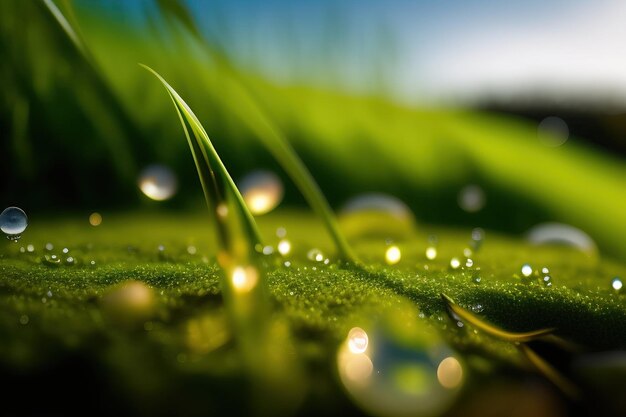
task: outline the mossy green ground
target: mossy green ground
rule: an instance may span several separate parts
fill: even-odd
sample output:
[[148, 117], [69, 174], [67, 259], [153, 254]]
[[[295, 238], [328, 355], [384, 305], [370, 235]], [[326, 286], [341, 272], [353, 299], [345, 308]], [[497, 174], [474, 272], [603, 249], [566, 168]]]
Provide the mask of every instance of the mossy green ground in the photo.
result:
[[[201, 414], [234, 406], [244, 413], [236, 400], [243, 378], [220, 294], [219, 269], [214, 262], [215, 245], [207, 215], [140, 213], [119, 215], [104, 213], [104, 220], [99, 227], [90, 227], [85, 214], [56, 219], [33, 215], [28, 229], [19, 243], [4, 242], [0, 251], [0, 360], [4, 376], [12, 380], [15, 389], [43, 389], [32, 380], [53, 381], [66, 372], [97, 386], [101, 395], [110, 396], [109, 411], [121, 409], [144, 413], [168, 413], [174, 406], [179, 414]], [[351, 327], [374, 322], [387, 311], [400, 310], [428, 323], [467, 361], [470, 378], [465, 390], [472, 392], [486, 380], [530, 368], [514, 346], [482, 334], [468, 325], [460, 329], [448, 316], [440, 294], [445, 293], [487, 321], [512, 332], [554, 327], [556, 334], [585, 348], [584, 352], [617, 350], [626, 348], [626, 298], [610, 286], [614, 276], [626, 277], [626, 265], [567, 247], [532, 247], [519, 239], [486, 231], [482, 247], [471, 256], [475, 265], [452, 270], [448, 262], [455, 256], [464, 261], [463, 252], [470, 240], [470, 230], [452, 230], [420, 225], [395, 242], [402, 251], [402, 260], [392, 267], [384, 263], [386, 240], [372, 235], [354, 240], [354, 248], [366, 265], [365, 269], [335, 263], [332, 246], [319, 222], [307, 213], [286, 211], [260, 218], [260, 226], [267, 244], [277, 246], [276, 228], [285, 227], [293, 251], [283, 259], [268, 257], [267, 287], [278, 318], [288, 324], [308, 382], [300, 412], [349, 410], [356, 413], [345, 397], [335, 374], [335, 354]], [[148, 309], [124, 310], [106, 298], [130, 279], [147, 283], [154, 297]], [[554, 285], [547, 287], [535, 276], [528, 283], [519, 278], [521, 266], [528, 262], [535, 270], [548, 267]], [[438, 236], [438, 257], [431, 261], [424, 256], [429, 234]], [[331, 259], [329, 265], [307, 259], [308, 250], [318, 248]], [[63, 260], [61, 265], [53, 265], [43, 260], [54, 253]], [[20, 415], [19, 408], [9, 400], [9, 409]], [[63, 264], [69, 255], [76, 259], [74, 265]], [[49, 408], [67, 410], [53, 401]], [[54, 245], [51, 251], [44, 249], [47, 243]]]

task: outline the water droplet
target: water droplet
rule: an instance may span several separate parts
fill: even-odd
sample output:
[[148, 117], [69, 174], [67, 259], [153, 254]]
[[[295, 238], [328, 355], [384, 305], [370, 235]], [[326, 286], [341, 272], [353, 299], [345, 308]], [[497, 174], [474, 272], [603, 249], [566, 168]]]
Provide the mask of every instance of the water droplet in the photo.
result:
[[542, 273], [545, 274], [549, 274], [549, 269], [547, 267], [543, 267], [542, 269]]
[[526, 233], [526, 237], [529, 242], [536, 245], [553, 244], [557, 244], [574, 247], [585, 252], [597, 252], [597, 246], [590, 236], [578, 228], [566, 224], [558, 223], [544, 223], [535, 226]]
[[33, 244], [28, 244], [26, 248], [27, 250], [27, 252], [32, 253], [35, 251], [35, 248]]
[[367, 350], [368, 344], [368, 336], [366, 332], [362, 328], [358, 327], [354, 327], [349, 331], [348, 336], [348, 346], [351, 352], [356, 354], [363, 353]]
[[542, 281], [544, 285], [545, 286], [549, 287], [552, 286], [552, 279], [550, 275], [545, 275], [544, 277], [543, 275]]
[[70, 266], [75, 265], [76, 261], [74, 257], [70, 256], [66, 258], [66, 265]]
[[62, 249], [62, 252], [65, 254], [69, 253], [69, 249], [66, 247]]
[[90, 225], [95, 226], [93, 227], [99, 226], [102, 222], [102, 216], [100, 213], [96, 212], [92, 213], [91, 213], [89, 217], [89, 221]]
[[557, 147], [563, 145], [568, 140], [569, 134], [569, 130], [568, 126], [564, 120], [555, 116], [550, 116], [543, 119], [538, 125], [537, 131], [539, 140], [545, 145], [551, 147]]
[[436, 259], [437, 255], [437, 251], [436, 247], [430, 246], [426, 249], [425, 255], [428, 260], [432, 260]]
[[622, 280], [618, 277], [614, 277], [611, 282], [611, 285], [614, 290], [619, 292], [620, 291], [622, 290], [623, 285]]
[[379, 193], [371, 193], [357, 196], [352, 198], [346, 202], [339, 212], [339, 222], [342, 229], [347, 236], [352, 239], [367, 237], [372, 238], [390, 238], [401, 240], [410, 237], [415, 229], [415, 218], [412, 212], [405, 203], [395, 197]]
[[461, 208], [465, 211], [471, 213], [477, 212], [481, 210], [485, 205], [485, 194], [483, 190], [480, 186], [474, 184], [470, 184], [461, 189], [458, 196], [458, 203]]
[[21, 248], [20, 246], [19, 252], [22, 253], [26, 253], [26, 248], [22, 246]]
[[268, 171], [254, 171], [245, 176], [238, 184], [239, 188], [247, 206], [252, 213], [258, 215], [267, 213], [276, 208], [281, 201], [283, 197], [284, 190], [282, 182], [278, 176], [272, 172]]
[[163, 201], [171, 198], [176, 193], [178, 185], [176, 177], [172, 170], [166, 166], [156, 164], [147, 166], [140, 174], [138, 183], [139, 187], [144, 194], [152, 200]]
[[473, 251], [469, 248], [464, 248], [463, 253], [464, 257], [469, 258], [473, 255]]
[[284, 239], [278, 243], [278, 252], [282, 255], [284, 256], [290, 253], [291, 249], [291, 244], [288, 240]]
[[307, 256], [308, 259], [314, 261], [318, 262], [322, 262], [324, 260], [324, 256], [322, 252], [318, 249], [315, 248], [308, 251]]
[[439, 365], [437, 369], [437, 377], [440, 384], [445, 388], [449, 389], [453, 389], [457, 387], [461, 384], [463, 377], [463, 370], [461, 365], [459, 361], [455, 357], [451, 356], [442, 360]]
[[247, 267], [235, 267], [232, 272], [231, 277], [231, 282], [233, 287], [237, 293], [245, 293], [249, 292], [257, 285], [259, 277], [258, 271], [253, 267], [249, 266]]
[[469, 268], [473, 266], [474, 265], [474, 261], [470, 258], [466, 259], [466, 261], [465, 266]]
[[53, 255], [45, 254], [42, 260], [44, 264], [51, 266], [57, 266], [61, 264], [61, 260], [57, 255], [51, 254]]
[[96, 264], [97, 263], [93, 260], [91, 260], [90, 263], [91, 266], [95, 266]]
[[291, 266], [291, 262], [289, 261], [285, 261], [284, 264], [285, 267], [289, 267]]
[[285, 238], [287, 233], [286, 228], [282, 227], [280, 227], [276, 229], [276, 236], [279, 238]]
[[476, 304], [472, 306], [471, 307], [472, 312], [477, 313], [481, 313], [484, 309], [483, 305], [481, 304]]
[[531, 276], [533, 272], [533, 271], [532, 267], [528, 264], [524, 264], [521, 268], [521, 272], [522, 276], [527, 278]]
[[26, 230], [28, 223], [28, 219], [24, 211], [17, 207], [7, 207], [0, 215], [0, 230], [6, 234], [8, 239], [16, 241], [20, 238], [22, 233]]
[[388, 264], [391, 265], [397, 264], [401, 259], [401, 252], [399, 248], [397, 246], [393, 245], [388, 248], [387, 249], [385, 253], [385, 259]]
[[27, 315], [21, 315], [19, 319], [20, 324], [25, 325], [27, 325], [29, 322], [29, 316]]
[[461, 263], [459, 259], [455, 257], [453, 257], [450, 261], [450, 267], [453, 269], [457, 269], [460, 267]]
[[54, 248], [53, 244], [51, 243], [46, 243], [45, 245], [45, 249], [48, 251], [52, 251]]
[[268, 246], [264, 246], [262, 252], [265, 255], [270, 255], [274, 252], [274, 248], [272, 246], [266, 245]]
[[191, 245], [187, 247], [187, 251], [189, 253], [187, 254], [194, 255], [197, 253], [197, 248], [195, 246]]
[[482, 279], [480, 275], [480, 269], [477, 268], [477, 270], [474, 270], [472, 274], [472, 281], [477, 284], [480, 283]]

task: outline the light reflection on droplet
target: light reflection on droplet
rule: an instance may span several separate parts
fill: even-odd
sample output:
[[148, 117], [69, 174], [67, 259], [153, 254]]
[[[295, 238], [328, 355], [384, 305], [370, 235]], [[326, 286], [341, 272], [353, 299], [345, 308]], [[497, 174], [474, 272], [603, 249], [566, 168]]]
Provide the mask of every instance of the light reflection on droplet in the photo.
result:
[[358, 327], [354, 327], [349, 331], [347, 340], [349, 348], [351, 352], [356, 354], [363, 353], [367, 350], [368, 344], [368, 336], [366, 332], [362, 328]]
[[169, 199], [176, 193], [178, 185], [176, 177], [172, 170], [166, 166], [156, 164], [147, 166], [140, 174], [138, 182], [139, 187], [144, 194], [152, 200], [161, 201]]
[[457, 269], [459, 268], [461, 264], [459, 259], [455, 257], [453, 257], [450, 261], [450, 267], [453, 269]]
[[256, 269], [252, 267], [235, 267], [231, 275], [231, 281], [234, 288], [236, 292], [242, 293], [246, 293], [250, 291], [257, 285], [258, 279], [258, 273]]
[[272, 172], [268, 171], [254, 171], [244, 177], [238, 184], [239, 188], [247, 206], [252, 213], [258, 215], [267, 213], [275, 208], [281, 201], [283, 197], [284, 190], [282, 182], [278, 176]]
[[466, 186], [460, 190], [458, 197], [458, 203], [461, 208], [465, 211], [471, 213], [477, 212], [481, 210], [485, 205], [486, 198], [483, 190], [480, 186], [473, 184]]
[[426, 249], [425, 255], [428, 260], [432, 260], [436, 259], [437, 255], [437, 250], [436, 248], [431, 246]]
[[394, 245], [387, 248], [385, 255], [385, 259], [388, 264], [391, 265], [397, 264], [401, 259], [401, 252], [399, 248]]
[[468, 258], [466, 261], [465, 266], [468, 267], [468, 268], [473, 266], [474, 262], [471, 258]]
[[278, 242], [278, 252], [282, 255], [284, 256], [290, 253], [291, 249], [291, 244], [288, 240], [284, 239]]
[[324, 260], [324, 256], [322, 252], [318, 249], [314, 248], [307, 252], [307, 258], [310, 260], [317, 262], [321, 262]]
[[620, 278], [618, 277], [614, 277], [611, 283], [612, 288], [616, 291], [620, 291], [622, 289], [623, 285], [623, 284]]
[[441, 385], [445, 388], [452, 389], [457, 387], [461, 384], [463, 377], [463, 370], [461, 365], [459, 361], [454, 357], [450, 356], [441, 361], [437, 369], [437, 377]]
[[197, 252], [197, 248], [195, 246], [191, 245], [190, 244], [187, 248], [187, 250], [188, 254], [193, 255], [195, 255]]
[[533, 227], [526, 233], [526, 237], [529, 242], [536, 245], [553, 244], [557, 244], [569, 246], [577, 248], [585, 252], [597, 252], [597, 247], [593, 239], [585, 232], [573, 226], [561, 223], [543, 223]]
[[99, 226], [102, 222], [103, 219], [101, 214], [97, 212], [95, 212], [91, 214], [90, 213], [89, 220], [90, 225], [95, 226], [93, 227]]
[[28, 225], [28, 219], [26, 213], [21, 209], [17, 207], [7, 207], [0, 215], [0, 230], [6, 234], [8, 239], [17, 241], [20, 237], [21, 233], [25, 231]]
[[540, 141], [545, 145], [551, 147], [557, 147], [562, 145], [569, 139], [569, 129], [567, 123], [562, 119], [555, 116], [550, 116], [543, 119], [538, 125], [538, 136]]
[[26, 248], [27, 250], [27, 252], [32, 253], [35, 251], [35, 248], [33, 244], [28, 244]]
[[533, 271], [532, 267], [528, 264], [524, 264], [521, 268], [521, 274], [525, 277], [529, 277], [532, 275]]

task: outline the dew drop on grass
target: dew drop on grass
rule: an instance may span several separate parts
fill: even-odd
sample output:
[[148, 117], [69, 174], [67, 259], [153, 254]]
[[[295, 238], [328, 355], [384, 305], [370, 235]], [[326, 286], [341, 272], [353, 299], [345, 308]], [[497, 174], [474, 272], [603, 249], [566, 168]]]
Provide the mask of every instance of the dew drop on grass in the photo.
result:
[[46, 243], [45, 245], [45, 249], [48, 251], [52, 251], [54, 248], [53, 244], [51, 243]]
[[282, 239], [278, 244], [277, 248], [279, 253], [284, 256], [290, 253], [291, 249], [291, 244], [288, 240], [284, 239]]
[[460, 267], [461, 263], [459, 259], [457, 257], [453, 257], [450, 261], [450, 267], [453, 269], [457, 269]]
[[378, 238], [402, 240], [410, 236], [415, 229], [415, 216], [404, 202], [395, 197], [380, 193], [370, 193], [356, 196], [348, 200], [339, 211], [338, 221], [342, 229], [348, 238], [354, 239], [361, 238]]
[[614, 290], [619, 292], [620, 291], [622, 290], [623, 284], [622, 280], [618, 277], [614, 277], [611, 282], [611, 286]]
[[483, 190], [480, 186], [474, 184], [470, 184], [461, 189], [458, 195], [458, 203], [461, 208], [465, 211], [469, 213], [474, 213], [480, 211], [485, 205], [486, 199], [485, 194]]
[[51, 255], [47, 254], [45, 254], [42, 260], [44, 264], [51, 266], [57, 266], [61, 264], [61, 258], [54, 254]]
[[139, 187], [146, 196], [153, 200], [162, 201], [170, 199], [176, 192], [178, 187], [177, 178], [171, 169], [163, 165], [154, 164], [146, 167], [140, 174], [138, 182]]
[[7, 207], [0, 215], [0, 230], [7, 235], [7, 239], [15, 241], [20, 239], [21, 235], [26, 229], [28, 224], [28, 220], [27, 216], [23, 210], [17, 207]]
[[321, 262], [324, 260], [324, 256], [322, 252], [318, 249], [314, 248], [310, 250], [309, 250], [307, 254], [307, 258], [310, 260], [317, 262]]
[[533, 227], [526, 233], [526, 237], [529, 242], [536, 245], [561, 245], [573, 247], [585, 252], [589, 252], [593, 253], [597, 251], [597, 246], [593, 239], [585, 232], [573, 226], [560, 223], [543, 223]]
[[466, 259], [466, 261], [465, 266], [469, 268], [473, 266], [474, 265], [474, 261], [470, 258]]
[[401, 259], [401, 252], [400, 250], [397, 246], [393, 245], [389, 247], [388, 247], [385, 253], [385, 258], [386, 262], [390, 265], [394, 265], [398, 263]]
[[274, 248], [272, 246], [268, 245], [267, 245], [263, 247], [262, 253], [265, 255], [270, 255], [274, 252]]
[[239, 181], [238, 187], [248, 208], [252, 214], [261, 215], [269, 212], [276, 208], [282, 200], [284, 192], [283, 184], [280, 178], [272, 172], [268, 171], [253, 171]]
[[28, 244], [26, 248], [27, 252], [32, 253], [35, 251], [35, 248], [33, 244]]
[[75, 265], [76, 263], [76, 259], [72, 256], [68, 256], [65, 261], [66, 265], [71, 266]]
[[368, 346], [368, 341], [369, 339], [367, 333], [362, 328], [358, 327], [354, 327], [349, 331], [347, 340], [349, 349], [352, 353], [358, 354], [366, 351]]
[[522, 276], [527, 278], [531, 276], [533, 272], [533, 271], [532, 267], [528, 264], [524, 264], [521, 268], [521, 272]]
[[428, 246], [426, 250], [425, 255], [428, 260], [432, 260], [436, 259], [437, 255], [437, 251], [436, 247], [432, 246]]

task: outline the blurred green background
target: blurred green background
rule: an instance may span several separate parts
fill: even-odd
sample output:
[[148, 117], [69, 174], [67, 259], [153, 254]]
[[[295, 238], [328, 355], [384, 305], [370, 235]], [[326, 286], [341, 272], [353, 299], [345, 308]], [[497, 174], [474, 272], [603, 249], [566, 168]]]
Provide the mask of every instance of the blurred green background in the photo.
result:
[[[483, 227], [518, 234], [544, 221], [559, 221], [579, 227], [594, 238], [604, 253], [624, 259], [626, 227], [625, 115], [619, 82], [599, 70], [595, 72], [607, 82], [590, 95], [587, 87], [571, 92], [568, 88], [587, 76], [578, 68], [563, 73], [564, 85], [547, 81], [526, 89], [514, 79], [490, 74], [495, 81], [492, 90], [470, 75], [482, 73], [474, 60], [491, 69], [504, 67], [493, 55], [458, 56], [458, 61], [440, 59], [448, 51], [458, 51], [440, 35], [456, 24], [450, 39], [462, 39], [470, 21], [478, 24], [487, 18], [488, 2], [478, 2], [472, 13], [447, 3], [437, 6], [397, 1], [384, 7], [377, 3], [290, 2], [94, 1], [55, 2], [79, 33], [82, 49], [75, 46], [43, 2], [10, 0], [0, 3], [0, 153], [0, 190], [4, 206], [18, 205], [29, 213], [56, 213], [148, 209], [196, 210], [203, 205], [195, 168], [174, 110], [162, 87], [137, 64], [146, 63], [164, 76], [196, 112], [235, 180], [261, 167], [276, 172], [286, 183], [284, 206], [304, 207], [304, 201], [258, 138], [268, 126], [284, 135], [307, 165], [333, 207], [338, 208], [355, 195], [371, 192], [389, 193], [407, 203], [421, 223]], [[179, 191], [173, 199], [157, 204], [141, 194], [136, 184], [140, 170], [153, 163], [168, 165], [178, 177]], [[526, 4], [507, 2], [510, 15], [521, 9], [515, 30], [532, 40], [550, 20], [533, 20], [532, 10], [547, 14], [580, 8], [578, 3], [551, 2], [543, 6], [534, 1]], [[548, 146], [538, 135], [538, 122], [549, 116], [559, 116], [570, 130], [563, 144]], [[474, 213], [459, 207], [459, 194], [467, 185], [477, 185], [484, 193], [484, 207]], [[589, 56], [599, 68], [611, 68], [620, 63]], [[525, 56], [520, 44], [511, 44], [511, 56]], [[478, 88], [462, 88], [476, 81]], [[551, 74], [559, 80], [558, 66]], [[493, 44], [494, 55], [502, 45]], [[602, 3], [605, 11], [614, 3]]]

